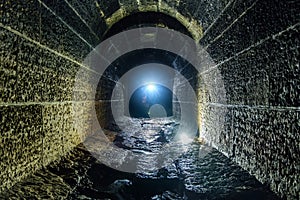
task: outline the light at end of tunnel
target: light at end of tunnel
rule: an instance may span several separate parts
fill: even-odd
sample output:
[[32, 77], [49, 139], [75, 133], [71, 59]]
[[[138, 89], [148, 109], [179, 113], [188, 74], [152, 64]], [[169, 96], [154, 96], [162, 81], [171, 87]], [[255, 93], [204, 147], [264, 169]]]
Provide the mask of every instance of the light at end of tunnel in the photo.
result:
[[147, 91], [151, 92], [155, 90], [156, 88], [157, 87], [153, 84], [148, 84], [146, 88], [147, 88]]
[[193, 139], [186, 134], [184, 133], [182, 133], [179, 138], [181, 143], [184, 144], [188, 144], [194, 141], [193, 140]]

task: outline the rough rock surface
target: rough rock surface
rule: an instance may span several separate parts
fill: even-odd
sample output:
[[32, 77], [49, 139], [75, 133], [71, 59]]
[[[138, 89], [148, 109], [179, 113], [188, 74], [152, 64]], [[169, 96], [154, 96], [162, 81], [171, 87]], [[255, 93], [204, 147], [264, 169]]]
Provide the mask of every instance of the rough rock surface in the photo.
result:
[[[241, 168], [215, 149], [200, 144], [195, 141], [186, 145], [188, 150], [174, 162], [169, 166], [147, 173], [127, 173], [118, 171], [108, 167], [100, 163], [85, 149], [83, 145], [79, 145], [67, 158], [62, 159], [59, 163], [51, 164], [46, 168], [37, 172], [29, 177], [25, 181], [14, 186], [11, 190], [1, 194], [2, 199], [8, 198], [16, 199], [20, 198], [29, 199], [133, 199], [151, 199], [155, 200], [170, 199], [261, 199], [279, 199], [276, 195]], [[154, 151], [157, 147], [167, 142], [168, 138], [164, 137], [159, 140], [142, 141], [147, 132], [137, 134], [137, 130], [141, 130], [140, 127], [147, 127], [143, 130], [151, 131], [156, 130], [154, 134], [159, 138], [162, 131], [172, 133], [176, 125], [175, 121], [160, 123], [154, 120], [145, 121], [143, 120], [135, 120], [136, 127], [131, 127], [131, 132], [124, 132], [116, 134], [115, 143], [131, 149], [139, 147], [141, 154], [146, 154], [142, 150]], [[128, 135], [132, 135], [136, 133], [134, 137], [128, 137]], [[146, 162], [145, 167], [149, 167]]]

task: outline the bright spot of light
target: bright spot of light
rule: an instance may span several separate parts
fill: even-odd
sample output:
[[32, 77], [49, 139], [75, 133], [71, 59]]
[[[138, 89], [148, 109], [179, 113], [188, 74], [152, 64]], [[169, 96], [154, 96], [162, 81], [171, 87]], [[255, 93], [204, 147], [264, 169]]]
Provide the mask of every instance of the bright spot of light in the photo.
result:
[[147, 86], [147, 90], [150, 91], [150, 92], [155, 90], [156, 88], [157, 87], [153, 84], [148, 84]]
[[188, 135], [184, 133], [182, 134], [181, 134], [179, 138], [181, 143], [184, 144], [188, 144], [192, 142], [194, 140], [188, 136]]

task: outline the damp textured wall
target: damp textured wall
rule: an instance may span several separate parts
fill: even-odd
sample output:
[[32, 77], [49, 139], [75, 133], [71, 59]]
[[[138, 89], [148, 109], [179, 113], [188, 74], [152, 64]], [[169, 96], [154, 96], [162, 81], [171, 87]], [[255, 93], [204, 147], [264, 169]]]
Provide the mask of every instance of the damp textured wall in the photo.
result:
[[[79, 69], [85, 69], [88, 73], [95, 74], [82, 64], [85, 57], [102, 39], [107, 30], [116, 22], [132, 13], [150, 11], [163, 13], [174, 17], [187, 28], [195, 39], [205, 48], [216, 65], [209, 66], [198, 75], [199, 111], [199, 119], [200, 137], [234, 160], [262, 182], [270, 185], [271, 189], [282, 197], [299, 198], [300, 163], [300, 145], [299, 121], [300, 116], [299, 77], [299, 22], [300, 4], [295, 0], [261, 0], [224, 0], [220, 1], [214, 0], [112, 0], [108, 1], [92, 0], [2, 0], [0, 4], [0, 64], [0, 108], [1, 112], [0, 163], [0, 191], [5, 190], [35, 171], [66, 154], [84, 138], [85, 134], [89, 133], [93, 122], [89, 121], [89, 105], [94, 102], [97, 106], [98, 119], [105, 121], [107, 107], [110, 103], [101, 92], [96, 101], [83, 98], [89, 89], [88, 83], [82, 82], [82, 95], [73, 100], [73, 88], [76, 74]], [[76, 123], [79, 128], [75, 129], [73, 123], [74, 115], [80, 115], [82, 120]], [[110, 88], [115, 84], [111, 83], [104, 86]]]
[[[299, 5], [294, 1], [235, 1], [229, 5], [206, 31], [204, 37], [200, 40], [200, 44], [205, 47], [216, 64], [200, 74], [201, 78], [207, 81], [205, 87], [210, 89], [210, 94], [205, 95], [200, 106], [203, 110], [202, 135], [209, 142], [234, 160], [241, 166], [255, 176], [260, 181], [270, 186], [272, 190], [281, 196], [291, 199], [299, 199], [300, 185], [300, 158], [300, 132], [299, 128], [300, 122], [300, 100], [299, 35]], [[222, 86], [219, 85], [220, 81], [216, 75], [219, 71], [223, 80], [226, 93], [225, 101], [221, 98]], [[201, 93], [206, 93], [204, 88]]]

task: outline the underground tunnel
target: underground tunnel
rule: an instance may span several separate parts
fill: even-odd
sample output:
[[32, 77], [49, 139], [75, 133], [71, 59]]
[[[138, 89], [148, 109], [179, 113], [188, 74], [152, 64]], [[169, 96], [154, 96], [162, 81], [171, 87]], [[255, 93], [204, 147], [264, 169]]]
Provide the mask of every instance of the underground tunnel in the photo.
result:
[[232, 199], [300, 199], [300, 119], [299, 52], [300, 2], [293, 0], [221, 0], [108, 0], [2, 0], [0, 4], [0, 71], [0, 120], [1, 124], [0, 151], [0, 199]]

